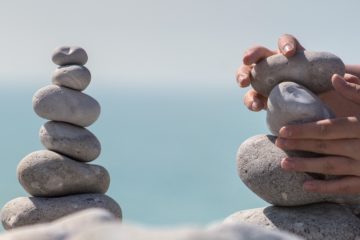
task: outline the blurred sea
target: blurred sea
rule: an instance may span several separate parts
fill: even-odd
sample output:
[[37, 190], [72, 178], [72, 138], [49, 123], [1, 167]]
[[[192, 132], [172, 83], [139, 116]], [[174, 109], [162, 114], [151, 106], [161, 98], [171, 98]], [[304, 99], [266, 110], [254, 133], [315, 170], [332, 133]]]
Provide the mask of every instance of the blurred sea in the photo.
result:
[[[235, 211], [268, 205], [246, 188], [237, 175], [235, 155], [239, 144], [249, 137], [262, 133], [267, 133], [264, 113], [251, 113], [242, 104], [243, 91], [238, 89], [235, 82], [231, 88], [203, 88], [199, 87], [192, 89], [172, 87], [157, 88], [107, 87], [100, 88], [90, 87], [85, 92], [97, 99], [103, 108], [99, 120], [89, 128], [102, 142], [102, 155], [92, 163], [105, 166], [111, 174], [111, 184], [108, 194], [120, 204], [123, 210], [124, 220], [143, 224], [156, 225], [192, 224], [201, 225], [225, 218]], [[27, 195], [18, 182], [16, 176], [16, 166], [23, 157], [33, 151], [43, 149], [38, 138], [38, 130], [45, 120], [38, 117], [32, 110], [31, 98], [34, 92], [43, 85], [16, 85], [2, 87], [0, 98], [1, 110], [1, 147], [2, 157], [0, 189], [0, 206], [16, 197]]]

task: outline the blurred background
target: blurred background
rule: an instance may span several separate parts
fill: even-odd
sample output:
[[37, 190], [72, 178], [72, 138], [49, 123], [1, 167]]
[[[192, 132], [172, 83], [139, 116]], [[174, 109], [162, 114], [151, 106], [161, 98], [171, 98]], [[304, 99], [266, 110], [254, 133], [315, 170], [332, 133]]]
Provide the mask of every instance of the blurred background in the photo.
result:
[[65, 0], [61, 1], [41, 0], [28, 1], [14, 0], [0, 0], [0, 79], [1, 131], [0, 206], [16, 197], [27, 195], [18, 182], [16, 176], [16, 166], [23, 157], [35, 150], [43, 149], [38, 138], [38, 130], [45, 121], [33, 113], [31, 99], [36, 90], [51, 83], [51, 76], [56, 67], [51, 61], [51, 55], [54, 48], [62, 45], [79, 45], [87, 50], [89, 57], [87, 66], [92, 74], [92, 82], [85, 92], [98, 100], [102, 107], [102, 113], [98, 121], [89, 128], [102, 142], [102, 155], [93, 163], [102, 165], [109, 170], [112, 180], [108, 195], [118, 201], [123, 210], [124, 220], [144, 224], [157, 225], [192, 224], [201, 225], [222, 219], [239, 210], [268, 205], [246, 188], [237, 175], [235, 157], [238, 146], [246, 139], [257, 134], [268, 133], [265, 123], [265, 113], [251, 113], [241, 103], [245, 89], [240, 89], [235, 82], [235, 72], [241, 61], [243, 52], [249, 47], [258, 44], [276, 49], [278, 37], [284, 33], [292, 33], [310, 50], [329, 51], [339, 56], [347, 63], [359, 63], [360, 33], [357, 29], [360, 3], [354, 0], [331, 2], [323, 0], [315, 1], [219, 0]]

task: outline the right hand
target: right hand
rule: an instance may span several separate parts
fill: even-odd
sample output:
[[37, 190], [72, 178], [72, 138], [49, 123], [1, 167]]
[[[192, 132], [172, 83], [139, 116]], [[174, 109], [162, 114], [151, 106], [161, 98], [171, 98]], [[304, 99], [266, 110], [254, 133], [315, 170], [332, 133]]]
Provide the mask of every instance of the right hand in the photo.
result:
[[[263, 59], [275, 54], [282, 54], [287, 57], [291, 57], [298, 51], [302, 51], [304, 49], [295, 37], [289, 34], [285, 34], [279, 38], [278, 43], [278, 50], [270, 50], [262, 46], [256, 46], [249, 49], [244, 53], [243, 58], [243, 64], [238, 69], [236, 78], [238, 83], [240, 87], [244, 88], [249, 86], [252, 79], [251, 75], [251, 71], [254, 65]], [[255, 90], [251, 89], [244, 95], [244, 104], [252, 111], [259, 111], [266, 108], [267, 98], [258, 93]]]

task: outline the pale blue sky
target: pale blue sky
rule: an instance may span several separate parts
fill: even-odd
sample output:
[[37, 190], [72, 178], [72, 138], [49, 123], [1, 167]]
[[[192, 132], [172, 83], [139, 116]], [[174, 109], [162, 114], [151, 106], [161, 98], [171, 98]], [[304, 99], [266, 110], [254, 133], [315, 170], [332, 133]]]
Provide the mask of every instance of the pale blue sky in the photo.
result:
[[140, 86], [195, 86], [205, 84], [209, 86], [215, 85], [219, 87], [233, 84], [234, 73], [241, 60], [241, 56], [244, 50], [255, 43], [275, 47], [278, 36], [285, 32], [294, 33], [309, 49], [331, 51], [343, 58], [345, 62], [359, 63], [357, 55], [360, 49], [360, 34], [358, 30], [358, 10], [360, 6], [359, 1], [336, 1], [320, 0], [316, 1], [266, 0], [177, 0], [104, 0], [100, 1], [90, 0], [65, 0], [61, 1], [41, 0], [28, 1], [20, 0], [1, 0], [0, 15], [1, 42], [0, 69], [0, 84], [11, 84], [10, 78], [17, 77], [17, 81], [27, 82], [36, 78], [39, 83], [47, 82], [55, 66], [50, 61], [51, 51], [57, 46], [67, 44], [81, 45], [89, 52], [90, 58], [88, 65], [94, 76], [96, 86], [107, 84]]

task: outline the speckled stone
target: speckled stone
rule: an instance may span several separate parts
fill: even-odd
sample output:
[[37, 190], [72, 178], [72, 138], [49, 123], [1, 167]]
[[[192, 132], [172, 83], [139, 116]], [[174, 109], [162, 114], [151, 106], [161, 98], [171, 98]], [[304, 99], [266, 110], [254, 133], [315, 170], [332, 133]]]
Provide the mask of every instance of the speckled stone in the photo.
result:
[[277, 135], [281, 127], [285, 125], [291, 124], [312, 122], [324, 119], [332, 118], [336, 117], [329, 108], [314, 94], [303, 86], [293, 82], [282, 82], [273, 88], [269, 96], [267, 103], [267, 124], [272, 134]]
[[318, 174], [311, 174], [299, 172], [288, 171], [284, 171], [281, 167], [280, 163], [283, 158], [290, 156], [308, 157], [315, 156], [305, 152], [285, 151], [279, 148], [274, 143], [277, 137], [268, 135], [258, 135], [248, 139], [242, 143], [238, 150], [237, 159], [238, 174], [243, 182], [255, 193], [264, 200], [272, 204], [280, 206], [294, 206], [327, 201], [330, 202], [354, 204], [360, 204], [360, 195], [337, 195], [314, 193], [304, 191], [302, 186], [305, 180], [316, 179], [333, 179], [337, 177], [333, 176], [326, 176]]
[[360, 238], [360, 219], [353, 215], [350, 210], [343, 206], [337, 204], [325, 203], [316, 204], [296, 207], [274, 207], [274, 206], [263, 208], [253, 209], [237, 212], [226, 219], [225, 222], [230, 223], [243, 223], [254, 224], [264, 228], [274, 230], [276, 229], [290, 232], [303, 237], [308, 240], [317, 240], [321, 239], [332, 240], [354, 240]]
[[101, 166], [81, 163], [54, 152], [46, 150], [40, 150], [32, 153], [26, 156], [19, 164], [17, 168], [17, 172], [18, 180], [27, 192], [33, 196], [50, 197], [64, 196], [69, 194], [92, 193], [105, 193], [109, 187], [110, 181], [109, 175], [106, 169]]
[[41, 223], [51, 222], [60, 218], [79, 211], [91, 208], [102, 208], [107, 210], [113, 214], [117, 218], [122, 218], [122, 215], [120, 207], [112, 198], [102, 194], [80, 194], [76, 195], [72, 195], [63, 197], [53, 198], [29, 197], [21, 197], [14, 199], [6, 204], [2, 209], [0, 214], [2, 223], [5, 229], [11, 229], [23, 226]]
[[64, 217], [51, 223], [46, 223], [29, 226], [25, 226], [21, 228], [14, 229], [4, 234], [0, 235], [0, 239], [5, 240], [64, 240], [69, 238], [72, 236], [103, 224], [119, 222], [119, 218], [116, 218], [113, 214], [108, 211], [104, 209], [96, 208], [90, 208]]
[[64, 66], [57, 68], [53, 74], [52, 78], [52, 82], [57, 85], [67, 87], [76, 90], [81, 91], [85, 90], [88, 85], [90, 84], [91, 80], [91, 76], [90, 72], [86, 67], [79, 65], [67, 65], [69, 66]]
[[96, 100], [89, 96], [81, 92], [64, 87], [62, 87], [55, 85], [49, 85], [40, 89], [34, 94], [33, 99], [33, 107], [35, 112], [41, 117], [50, 120], [61, 121], [84, 127], [88, 126], [96, 121], [100, 114], [100, 105]]
[[306, 87], [314, 93], [317, 94], [334, 89], [331, 82], [332, 75], [336, 73], [340, 75], [345, 75], [345, 66], [340, 58], [330, 53], [324, 52], [318, 52], [304, 51], [298, 53], [292, 57], [288, 58], [281, 54], [276, 54], [265, 59], [256, 64], [251, 73], [253, 77], [253, 81], [251, 83], [252, 87], [259, 93], [265, 96], [269, 96], [271, 90], [278, 84], [285, 81], [298, 83]]
[[86, 52], [83, 48], [76, 46], [63, 46], [55, 49], [52, 56], [52, 61], [56, 64], [61, 66], [68, 65], [85, 65], [88, 59], [88, 56]]
[[40, 139], [42, 143], [47, 149], [63, 154], [72, 158], [79, 161], [87, 162], [91, 161], [95, 159], [100, 155], [101, 149], [101, 145], [95, 135], [88, 130], [84, 128], [62, 122], [49, 121], [43, 125], [40, 129], [39, 133]]

